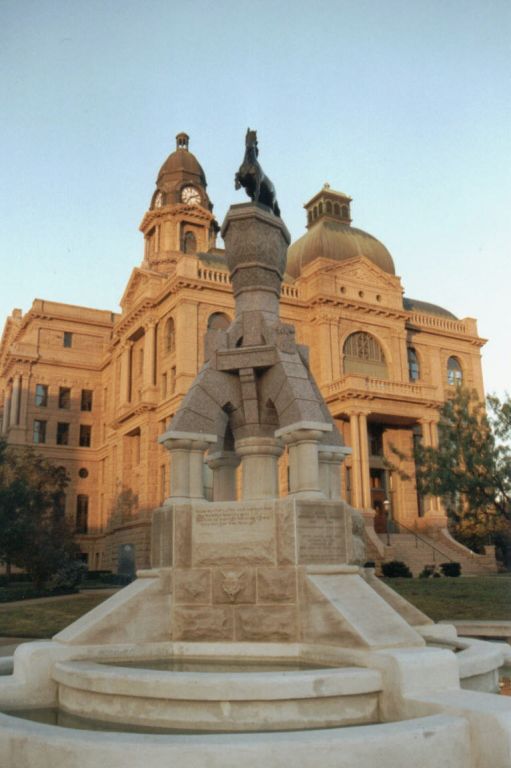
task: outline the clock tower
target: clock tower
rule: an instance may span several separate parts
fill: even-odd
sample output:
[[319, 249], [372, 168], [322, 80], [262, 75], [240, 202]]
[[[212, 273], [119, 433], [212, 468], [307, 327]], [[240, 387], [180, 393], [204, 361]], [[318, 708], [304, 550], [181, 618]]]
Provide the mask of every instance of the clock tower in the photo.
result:
[[203, 170], [197, 159], [189, 150], [189, 136], [183, 132], [176, 135], [176, 150], [171, 153], [162, 166], [157, 177], [156, 188], [152, 196], [149, 210], [145, 214], [140, 226], [145, 238], [144, 267], [163, 272], [170, 271], [180, 253], [206, 252], [215, 246], [216, 235], [219, 228], [212, 212], [213, 206], [207, 194], [207, 181]]

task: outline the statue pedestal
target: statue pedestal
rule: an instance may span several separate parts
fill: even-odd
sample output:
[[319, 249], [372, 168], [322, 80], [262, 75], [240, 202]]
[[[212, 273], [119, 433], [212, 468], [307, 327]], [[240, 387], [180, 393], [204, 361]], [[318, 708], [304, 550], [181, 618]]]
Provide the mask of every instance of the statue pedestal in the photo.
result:
[[[172, 504], [155, 511], [153, 527], [157, 531], [152, 554], [154, 569], [171, 568], [173, 595], [170, 624], [170, 639], [177, 641], [335, 642], [340, 645], [357, 642], [369, 647], [379, 647], [381, 628], [369, 617], [379, 612], [395, 644], [423, 645], [408, 625], [377, 599], [364, 580], [356, 557], [362, 551], [359, 521], [344, 502], [288, 497], [276, 500], [211, 503], [192, 502]], [[370, 611], [362, 607], [364, 601], [374, 603]]]

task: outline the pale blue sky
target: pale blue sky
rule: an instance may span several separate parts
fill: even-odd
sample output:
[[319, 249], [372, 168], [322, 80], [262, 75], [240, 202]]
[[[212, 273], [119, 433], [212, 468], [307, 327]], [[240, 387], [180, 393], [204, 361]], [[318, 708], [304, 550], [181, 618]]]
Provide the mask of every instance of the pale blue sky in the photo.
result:
[[185, 129], [191, 136], [190, 147], [204, 167], [217, 217], [221, 222], [230, 203], [244, 199], [233, 188], [233, 175], [242, 159], [246, 126], [258, 129], [261, 163], [276, 185], [284, 219], [295, 239], [304, 232], [305, 217], [302, 206], [326, 181], [353, 196], [353, 223], [380, 238], [391, 251], [408, 296], [443, 304], [460, 317], [476, 316], [481, 335], [491, 339], [483, 351], [485, 384], [489, 391], [511, 389], [510, 253], [511, 153], [511, 3], [507, 0], [325, 0], [305, 3], [288, 0], [143, 0], [0, 0], [0, 137], [2, 182], [0, 186], [1, 256], [0, 321], [16, 306], [26, 311], [35, 297], [116, 310], [130, 272], [142, 259], [142, 237], [137, 227], [148, 205], [160, 165], [175, 146], [175, 134]]

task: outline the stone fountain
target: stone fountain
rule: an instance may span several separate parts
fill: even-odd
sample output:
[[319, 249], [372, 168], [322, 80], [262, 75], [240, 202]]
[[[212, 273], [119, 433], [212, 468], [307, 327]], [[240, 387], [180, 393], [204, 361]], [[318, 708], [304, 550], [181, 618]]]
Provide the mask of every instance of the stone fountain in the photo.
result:
[[[24, 644], [15, 652], [13, 672], [0, 680], [0, 752], [5, 768], [91, 768], [100, 764], [106, 768], [237, 766], [356, 768], [376, 764], [395, 767], [504, 768], [511, 766], [511, 701], [492, 694], [505, 651], [497, 645], [458, 638], [453, 626], [438, 626], [378, 580], [364, 564], [363, 520], [341, 497], [340, 465], [349, 449], [345, 447], [309, 369], [307, 348], [296, 343], [293, 327], [279, 320], [279, 299], [290, 235], [279, 215], [272, 187], [254, 155], [254, 132], [248, 132], [246, 156], [236, 180], [250, 191], [252, 202], [231, 206], [222, 228], [236, 305], [235, 317], [227, 331], [208, 331], [205, 340], [205, 363], [161, 440], [171, 454], [171, 495], [152, 517], [152, 569], [137, 573], [137, 580], [48, 641]], [[26, 719], [26, 711], [59, 706], [62, 716], [57, 726]], [[287, 450], [288, 495], [279, 495], [278, 461]], [[213, 500], [206, 502], [203, 482], [205, 460], [213, 472]]]

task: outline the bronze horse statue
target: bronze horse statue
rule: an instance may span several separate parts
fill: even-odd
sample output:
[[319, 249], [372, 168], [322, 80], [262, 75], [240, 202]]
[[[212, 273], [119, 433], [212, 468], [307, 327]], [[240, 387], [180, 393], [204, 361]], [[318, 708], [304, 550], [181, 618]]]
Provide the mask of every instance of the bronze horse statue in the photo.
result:
[[238, 171], [235, 176], [235, 188], [239, 189], [243, 186], [251, 199], [255, 202], [259, 202], [271, 209], [274, 214], [280, 217], [280, 210], [277, 202], [275, 189], [271, 181], [264, 173], [257, 159], [259, 153], [257, 139], [257, 132], [248, 128], [245, 141], [246, 147], [244, 159]]

